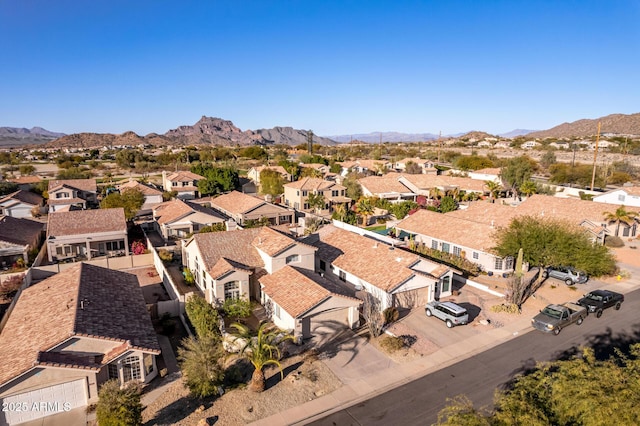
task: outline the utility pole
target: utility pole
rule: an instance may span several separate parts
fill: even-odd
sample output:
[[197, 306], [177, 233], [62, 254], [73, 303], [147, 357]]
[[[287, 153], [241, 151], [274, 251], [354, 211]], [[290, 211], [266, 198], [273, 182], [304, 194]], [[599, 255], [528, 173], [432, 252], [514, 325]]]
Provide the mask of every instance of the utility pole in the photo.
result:
[[595, 190], [594, 189], [595, 180], [596, 172], [596, 165], [598, 149], [599, 141], [600, 134], [601, 124], [602, 123], [598, 122], [598, 128], [595, 147], [594, 152], [593, 168], [591, 184], [591, 191]]
[[311, 155], [313, 154], [313, 137], [314, 135], [312, 130], [308, 130], [307, 135], [307, 142], [308, 154]]

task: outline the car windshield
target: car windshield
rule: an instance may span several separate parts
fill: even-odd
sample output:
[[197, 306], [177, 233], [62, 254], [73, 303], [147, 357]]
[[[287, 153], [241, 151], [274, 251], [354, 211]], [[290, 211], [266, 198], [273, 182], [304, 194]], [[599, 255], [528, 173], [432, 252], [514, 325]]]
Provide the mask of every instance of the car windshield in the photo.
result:
[[602, 296], [591, 293], [588, 293], [586, 297], [591, 300], [598, 301], [602, 301]]
[[544, 314], [550, 316], [554, 318], [560, 319], [562, 312], [549, 307], [546, 307], [543, 311]]

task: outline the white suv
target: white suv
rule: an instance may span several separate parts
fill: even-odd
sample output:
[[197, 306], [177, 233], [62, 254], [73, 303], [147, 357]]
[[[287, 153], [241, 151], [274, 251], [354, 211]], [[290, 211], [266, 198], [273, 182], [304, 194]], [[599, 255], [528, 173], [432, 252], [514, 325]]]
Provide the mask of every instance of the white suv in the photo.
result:
[[449, 329], [456, 325], [464, 325], [468, 323], [468, 313], [466, 309], [452, 302], [445, 302], [431, 301], [425, 307], [425, 312], [428, 317], [434, 316], [444, 321]]

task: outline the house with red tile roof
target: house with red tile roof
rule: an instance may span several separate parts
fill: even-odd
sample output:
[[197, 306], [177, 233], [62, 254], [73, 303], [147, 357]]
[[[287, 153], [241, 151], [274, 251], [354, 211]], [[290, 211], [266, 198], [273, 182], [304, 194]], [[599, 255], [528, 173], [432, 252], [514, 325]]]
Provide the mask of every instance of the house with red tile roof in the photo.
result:
[[211, 233], [196, 234], [184, 243], [182, 250], [183, 265], [193, 273], [197, 287], [203, 292], [208, 302], [222, 304], [226, 299], [240, 297], [261, 300], [258, 279], [265, 274], [271, 274], [288, 265], [313, 271], [316, 248], [298, 241], [282, 232], [270, 227], [262, 227]]
[[320, 211], [329, 212], [333, 211], [333, 206], [337, 204], [347, 204], [351, 202], [350, 198], [346, 197], [346, 187], [342, 186], [335, 182], [317, 178], [306, 177], [296, 181], [284, 185], [284, 204], [297, 210], [307, 211], [311, 211], [308, 201], [309, 194], [323, 194], [326, 206]]
[[381, 174], [393, 169], [393, 163], [386, 160], [375, 160], [359, 159], [361, 160], [350, 161], [346, 161], [339, 163], [342, 168], [341, 175], [346, 176], [349, 172], [353, 172], [367, 174]]
[[186, 200], [176, 199], [157, 205], [153, 210], [154, 225], [159, 234], [166, 240], [177, 238], [186, 238], [190, 235], [200, 231], [203, 227], [218, 224], [224, 224], [227, 218], [212, 209], [200, 204]]
[[414, 157], [415, 158], [406, 158], [399, 160], [394, 163], [394, 168], [399, 172], [404, 172], [409, 162], [413, 163], [419, 166], [423, 174], [432, 174], [437, 175], [437, 170], [433, 161], [418, 158]]
[[291, 330], [296, 339], [303, 339], [310, 338], [320, 328], [335, 331], [344, 328], [356, 328], [359, 324], [359, 307], [362, 302], [339, 286], [311, 270], [288, 265], [270, 274], [265, 275], [259, 278], [262, 297], [261, 303], [265, 307], [267, 314], [278, 327], [285, 330]]
[[26, 265], [29, 260], [28, 253], [33, 249], [39, 248], [42, 239], [44, 228], [44, 223], [22, 218], [17, 218], [6, 216], [0, 216], [0, 269], [5, 270], [11, 268], [21, 257]]
[[97, 184], [95, 179], [73, 179], [69, 180], [50, 180], [48, 184], [48, 204], [50, 212], [68, 211], [74, 209], [85, 209], [89, 206], [97, 204]]
[[49, 213], [48, 218], [46, 243], [49, 262], [86, 259], [90, 260], [96, 257], [106, 256], [111, 257], [129, 254], [129, 245], [127, 233], [127, 225], [123, 208], [83, 210]]
[[44, 199], [39, 195], [29, 191], [19, 190], [15, 192], [4, 196], [0, 196], [0, 215], [21, 218], [29, 218], [35, 216], [33, 215], [34, 209], [39, 215], [40, 209], [44, 203]]
[[341, 281], [358, 291], [364, 291], [377, 298], [380, 302], [381, 310], [394, 306], [411, 308], [422, 305], [432, 300], [451, 295], [452, 289], [453, 270], [443, 265], [429, 261], [405, 250], [391, 246], [379, 241], [328, 224], [319, 231], [301, 240], [318, 248], [316, 270], [332, 279]]
[[149, 213], [156, 206], [163, 202], [162, 191], [146, 184], [145, 184], [132, 179], [127, 182], [118, 185], [118, 190], [122, 192], [128, 189], [138, 189], [144, 196], [144, 202], [140, 209], [139, 214]]
[[162, 175], [163, 188], [165, 192], [177, 192], [177, 198], [186, 200], [190, 199], [199, 198], [199, 192], [197, 184], [201, 180], [205, 179], [204, 177], [188, 171], [177, 171], [173, 173], [168, 173], [163, 170]]
[[288, 224], [294, 222], [294, 211], [268, 202], [263, 199], [236, 191], [232, 191], [211, 199], [208, 202], [213, 209], [232, 219], [238, 224], [243, 226], [249, 221], [258, 221], [264, 218], [268, 219], [269, 223], [273, 225]]
[[[157, 374], [156, 356], [160, 354], [160, 347], [137, 279], [135, 275], [83, 263], [79, 263], [22, 291], [4, 327], [0, 332], [0, 402], [3, 407], [31, 407], [26, 410], [1, 410], [0, 424], [14, 424], [38, 420], [58, 412], [84, 407], [97, 402], [99, 385], [110, 379], [115, 379], [123, 384], [130, 381], [150, 382]], [[48, 409], [31, 409], [34, 405], [41, 408], [44, 401]]]
[[272, 170], [278, 172], [281, 176], [285, 182], [290, 182], [293, 180], [293, 176], [282, 166], [258, 166], [250, 168], [248, 172], [247, 177], [254, 182], [259, 189], [260, 187], [260, 175], [263, 170]]

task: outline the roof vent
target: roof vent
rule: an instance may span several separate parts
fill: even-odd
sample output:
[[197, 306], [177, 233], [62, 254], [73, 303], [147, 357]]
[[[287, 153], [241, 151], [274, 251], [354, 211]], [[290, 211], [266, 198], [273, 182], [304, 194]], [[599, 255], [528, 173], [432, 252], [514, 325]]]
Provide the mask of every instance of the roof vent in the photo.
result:
[[378, 241], [374, 242], [373, 248], [377, 248], [378, 246], [378, 242], [376, 242]]
[[401, 262], [402, 260], [402, 258], [401, 257], [397, 257], [396, 260], [397, 262]]

